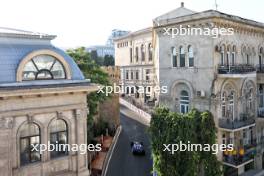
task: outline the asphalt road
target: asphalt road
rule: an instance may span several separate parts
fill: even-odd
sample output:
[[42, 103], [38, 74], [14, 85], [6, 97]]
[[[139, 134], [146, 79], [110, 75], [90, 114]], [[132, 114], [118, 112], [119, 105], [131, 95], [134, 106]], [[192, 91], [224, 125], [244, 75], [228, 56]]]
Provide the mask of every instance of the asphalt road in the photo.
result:
[[[128, 109], [124, 107], [121, 107], [121, 111], [120, 118], [122, 127], [122, 131], [117, 142], [109, 164], [106, 176], [151, 176], [152, 162], [151, 157], [150, 144], [148, 136], [146, 131], [146, 127], [145, 123], [139, 116]], [[143, 142], [146, 152], [146, 156], [135, 156], [131, 153], [130, 142], [132, 141], [138, 141]]]

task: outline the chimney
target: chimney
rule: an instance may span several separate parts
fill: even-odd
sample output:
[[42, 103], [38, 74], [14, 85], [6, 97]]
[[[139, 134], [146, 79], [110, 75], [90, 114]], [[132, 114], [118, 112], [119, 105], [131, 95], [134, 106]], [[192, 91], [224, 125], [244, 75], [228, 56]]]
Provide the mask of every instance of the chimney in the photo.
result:
[[184, 7], [184, 2], [181, 2], [181, 7]]

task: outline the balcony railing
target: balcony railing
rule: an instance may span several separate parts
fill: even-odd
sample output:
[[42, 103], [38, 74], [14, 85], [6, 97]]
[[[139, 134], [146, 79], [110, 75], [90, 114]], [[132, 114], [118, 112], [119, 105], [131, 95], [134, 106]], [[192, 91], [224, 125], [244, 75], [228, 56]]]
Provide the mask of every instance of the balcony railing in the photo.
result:
[[264, 118], [264, 108], [259, 108], [258, 111], [258, 117]]
[[244, 145], [245, 150], [249, 150], [256, 147], [257, 145], [257, 139], [251, 139], [248, 144]]
[[228, 118], [220, 118], [219, 121], [219, 127], [222, 128], [232, 130], [240, 128], [251, 125], [255, 123], [255, 119], [251, 117], [246, 117], [245, 119], [245, 116], [240, 116], [243, 117], [239, 120], [237, 119], [233, 120]]
[[246, 153], [242, 152], [242, 153], [238, 151], [234, 153], [232, 152], [229, 153], [231, 154], [223, 154], [223, 162], [234, 166], [235, 167], [245, 163], [253, 159], [254, 159], [255, 151], [245, 152]]
[[221, 74], [244, 74], [256, 71], [256, 68], [254, 66], [245, 64], [242, 64], [238, 65], [219, 65], [218, 68], [218, 73]]

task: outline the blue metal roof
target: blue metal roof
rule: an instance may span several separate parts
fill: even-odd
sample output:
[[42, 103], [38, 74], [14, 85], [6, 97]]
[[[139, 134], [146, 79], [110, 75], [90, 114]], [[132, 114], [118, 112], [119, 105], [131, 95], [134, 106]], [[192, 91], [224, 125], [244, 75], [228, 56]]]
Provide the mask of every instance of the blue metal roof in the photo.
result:
[[77, 65], [72, 58], [68, 55], [62, 50], [53, 46], [54, 45], [39, 45], [19, 44], [2, 44], [1, 42], [0, 47], [0, 84], [5, 83], [12, 83], [16, 82], [16, 74], [19, 64], [24, 57], [33, 51], [43, 49], [48, 49], [58, 53], [59, 54], [64, 57], [65, 61], [68, 63], [72, 73], [72, 80], [83, 80], [85, 79], [82, 73]]

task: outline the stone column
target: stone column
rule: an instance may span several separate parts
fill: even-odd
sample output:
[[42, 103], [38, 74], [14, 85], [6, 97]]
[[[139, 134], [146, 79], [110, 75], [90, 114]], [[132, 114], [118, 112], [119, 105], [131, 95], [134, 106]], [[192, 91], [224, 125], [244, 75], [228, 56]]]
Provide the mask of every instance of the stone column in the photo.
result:
[[[76, 142], [78, 146], [83, 145], [87, 145], [86, 134], [86, 113], [86, 109], [77, 109], [75, 110], [76, 124], [76, 129], [75, 134], [76, 138]], [[85, 154], [81, 154], [81, 150], [77, 152], [76, 167], [77, 174], [78, 176], [87, 175], [85, 176], [89, 175], [89, 173], [87, 165], [87, 151]]]
[[13, 119], [12, 117], [3, 117], [1, 118], [0, 119], [0, 173], [1, 173], [0, 175], [12, 175], [12, 137]]

